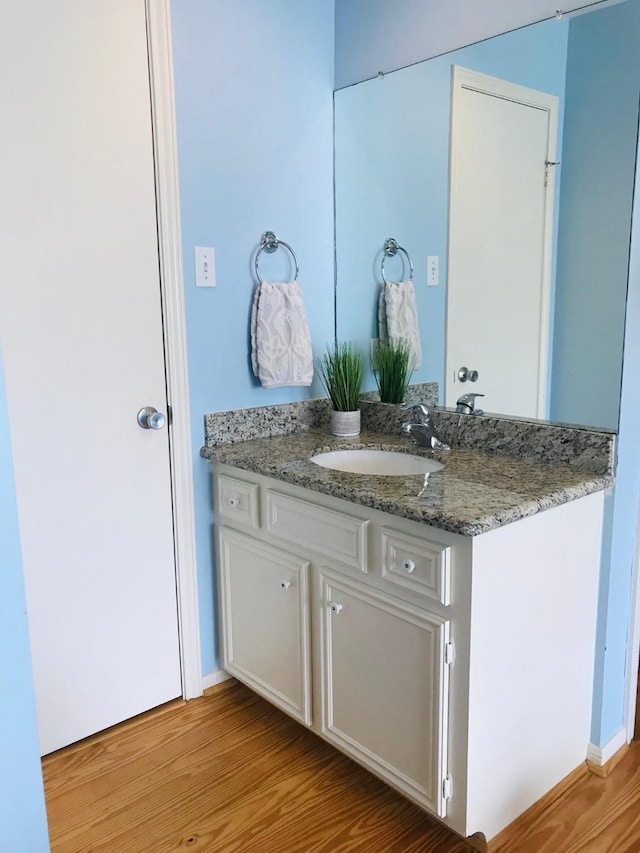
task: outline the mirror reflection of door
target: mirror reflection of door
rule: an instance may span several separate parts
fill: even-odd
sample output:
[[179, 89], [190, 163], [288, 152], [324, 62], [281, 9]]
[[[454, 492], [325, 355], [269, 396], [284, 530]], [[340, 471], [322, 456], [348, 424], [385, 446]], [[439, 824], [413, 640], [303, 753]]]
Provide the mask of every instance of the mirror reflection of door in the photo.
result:
[[[482, 409], [527, 417], [547, 417], [551, 261], [554, 201], [554, 169], [557, 134], [558, 98], [455, 66], [453, 76], [450, 166], [449, 269], [447, 314], [446, 405], [453, 406], [464, 392], [483, 393]], [[476, 383], [460, 382], [459, 372], [462, 367], [479, 372]]]

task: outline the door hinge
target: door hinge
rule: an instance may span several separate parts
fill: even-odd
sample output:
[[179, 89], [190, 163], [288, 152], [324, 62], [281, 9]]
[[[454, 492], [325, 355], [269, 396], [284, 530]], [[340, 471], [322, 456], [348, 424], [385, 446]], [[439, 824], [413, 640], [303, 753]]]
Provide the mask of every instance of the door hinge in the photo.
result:
[[444, 800], [450, 800], [452, 796], [453, 790], [453, 784], [451, 775], [447, 774], [443, 779], [442, 786], [442, 796]]
[[453, 665], [455, 658], [455, 649], [453, 640], [449, 640], [444, 647], [444, 659], [445, 665]]

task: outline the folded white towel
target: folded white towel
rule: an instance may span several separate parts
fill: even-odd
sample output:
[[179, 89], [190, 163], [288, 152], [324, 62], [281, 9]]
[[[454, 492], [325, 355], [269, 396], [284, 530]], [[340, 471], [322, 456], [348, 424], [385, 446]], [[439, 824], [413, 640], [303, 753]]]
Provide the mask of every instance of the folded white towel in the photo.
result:
[[403, 342], [410, 352], [411, 363], [414, 369], [419, 369], [422, 357], [421, 341], [414, 287], [411, 279], [403, 282], [388, 282], [381, 287], [379, 296], [378, 311], [379, 337], [381, 341]]
[[310, 386], [313, 376], [313, 357], [309, 329], [301, 291], [297, 282], [273, 283], [264, 281], [257, 287], [253, 303], [251, 321], [252, 365], [254, 373], [265, 389], [286, 386]]

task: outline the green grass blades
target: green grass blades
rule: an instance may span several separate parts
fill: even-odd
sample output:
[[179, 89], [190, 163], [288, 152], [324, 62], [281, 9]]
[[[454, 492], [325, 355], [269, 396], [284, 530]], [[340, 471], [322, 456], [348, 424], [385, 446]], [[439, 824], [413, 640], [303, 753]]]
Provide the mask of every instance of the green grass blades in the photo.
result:
[[376, 355], [374, 370], [381, 402], [397, 404], [404, 402], [407, 388], [414, 369], [410, 351], [403, 341], [387, 341], [380, 343]]
[[354, 411], [358, 409], [358, 403], [363, 379], [364, 367], [364, 355], [350, 342], [336, 342], [333, 346], [329, 346], [324, 356], [319, 360], [318, 367], [322, 383], [332, 403], [333, 409], [337, 411]]

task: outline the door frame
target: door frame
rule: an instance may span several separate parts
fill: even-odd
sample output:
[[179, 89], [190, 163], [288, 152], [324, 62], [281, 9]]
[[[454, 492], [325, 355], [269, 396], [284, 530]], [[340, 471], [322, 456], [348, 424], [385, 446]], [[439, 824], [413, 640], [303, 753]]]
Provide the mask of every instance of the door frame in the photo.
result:
[[[454, 352], [453, 308], [455, 297], [455, 263], [452, 236], [455, 227], [456, 207], [452, 198], [452, 192], [456, 183], [455, 152], [461, 141], [459, 114], [463, 89], [468, 89], [540, 109], [548, 113], [547, 162], [556, 164], [559, 102], [557, 96], [548, 94], [459, 66], [453, 65], [452, 69], [449, 186], [448, 254], [444, 399], [444, 405], [455, 405], [448, 392], [455, 367]], [[541, 319], [539, 335], [537, 418], [548, 418], [548, 382], [550, 338], [550, 306], [555, 194], [555, 168], [547, 166], [546, 173], [547, 190], [545, 199], [541, 296]]]
[[157, 209], [159, 264], [169, 418], [169, 447], [171, 474], [172, 507], [182, 693], [184, 700], [202, 695], [202, 687], [195, 536], [194, 488], [193, 481], [185, 307], [182, 262], [177, 148], [171, 34], [170, 0], [144, 0], [147, 25], [147, 36]]

